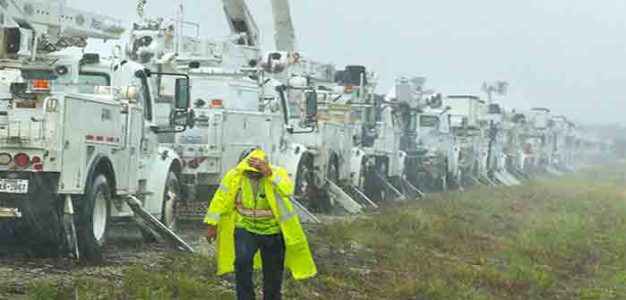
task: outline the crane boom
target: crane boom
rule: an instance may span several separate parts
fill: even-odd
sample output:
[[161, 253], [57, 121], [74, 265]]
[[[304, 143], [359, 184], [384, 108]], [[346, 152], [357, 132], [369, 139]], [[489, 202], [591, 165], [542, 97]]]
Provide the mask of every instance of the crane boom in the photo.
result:
[[4, 58], [29, 57], [34, 60], [38, 52], [53, 52], [70, 46], [85, 47], [89, 38], [106, 39], [119, 39], [124, 31], [124, 28], [119, 21], [110, 17], [68, 7], [65, 0], [52, 0], [48, 1], [34, 0], [2, 0], [0, 4], [0, 57]]
[[110, 17], [76, 9], [66, 6], [64, 1], [36, 1], [8, 0], [0, 4], [0, 12], [3, 17], [2, 27], [18, 27], [27, 28], [33, 30], [38, 34], [48, 34], [53, 39], [63, 36], [70, 37], [74, 37], [108, 39], [119, 39], [124, 30], [124, 28], [119, 20]]
[[275, 37], [275, 45], [277, 51], [295, 51], [296, 41], [290, 7], [288, 0], [272, 0], [272, 7], [274, 23]]
[[250, 46], [259, 46], [259, 30], [255, 22], [245, 1], [246, 0], [222, 0], [224, 9], [227, 19], [229, 25], [233, 34], [239, 36], [238, 41], [239, 44]]

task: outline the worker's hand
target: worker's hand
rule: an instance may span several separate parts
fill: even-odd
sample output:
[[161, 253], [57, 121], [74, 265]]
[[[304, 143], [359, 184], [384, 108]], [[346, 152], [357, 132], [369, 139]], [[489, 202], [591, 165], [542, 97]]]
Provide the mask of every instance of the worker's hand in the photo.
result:
[[252, 158], [248, 159], [248, 164], [252, 167], [258, 169], [264, 176], [268, 176], [268, 177], [272, 175], [272, 171], [267, 161], [257, 158]]
[[206, 234], [206, 239], [208, 243], [212, 243], [217, 237], [217, 226], [213, 225], [208, 225], [208, 226]]

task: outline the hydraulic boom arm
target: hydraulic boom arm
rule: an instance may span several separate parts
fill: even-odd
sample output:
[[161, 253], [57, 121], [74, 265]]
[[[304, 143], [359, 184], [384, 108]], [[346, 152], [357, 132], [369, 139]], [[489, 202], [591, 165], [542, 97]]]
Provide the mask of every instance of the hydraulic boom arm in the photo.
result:
[[274, 23], [275, 37], [275, 45], [277, 51], [295, 51], [296, 42], [293, 23], [289, 4], [289, 0], [272, 0], [272, 7]]
[[222, 0], [227, 20], [233, 34], [239, 36], [238, 41], [239, 44], [250, 46], [259, 46], [259, 30], [254, 20], [247, 5], [244, 0]]

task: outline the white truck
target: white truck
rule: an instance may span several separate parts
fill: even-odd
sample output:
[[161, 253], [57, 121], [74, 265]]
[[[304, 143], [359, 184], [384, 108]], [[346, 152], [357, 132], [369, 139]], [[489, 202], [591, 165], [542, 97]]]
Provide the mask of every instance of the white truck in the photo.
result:
[[[238, 163], [241, 154], [252, 147], [260, 147], [267, 152], [272, 163], [289, 166], [282, 161], [296, 155], [300, 148], [288, 141], [285, 123], [289, 113], [281, 107], [276, 87], [283, 85], [265, 76], [262, 69], [258, 38], [258, 31], [244, 1], [224, 1], [224, 10], [233, 35], [224, 41], [213, 41], [183, 34], [182, 26], [200, 27], [196, 24], [179, 20], [168, 22], [162, 20], [133, 25], [127, 56], [151, 68], [171, 73], [184, 73], [190, 78], [192, 103], [196, 127], [180, 133], [161, 135], [161, 143], [171, 146], [185, 161], [181, 179], [187, 197], [178, 213], [181, 218], [196, 219], [203, 216], [208, 202], [225, 174]], [[166, 79], [157, 77], [158, 94], [162, 100], [159, 106], [160, 119], [166, 120], [172, 108], [168, 99], [172, 97], [172, 91]], [[306, 202], [307, 189], [296, 179], [297, 186], [295, 203]], [[317, 221], [303, 206], [298, 206], [301, 217], [306, 221]], [[297, 162], [290, 174], [298, 178]]]
[[339, 206], [350, 212], [359, 212], [362, 206], [349, 196], [342, 188], [350, 188], [352, 184], [352, 169], [351, 164], [355, 126], [352, 121], [353, 117], [350, 107], [335, 102], [344, 95], [344, 90], [336, 91], [334, 80], [335, 70], [333, 66], [300, 59], [293, 62], [289, 62], [293, 53], [275, 52], [269, 54], [270, 58], [264, 68], [272, 71], [278, 66], [280, 72], [267, 74], [277, 82], [286, 83], [278, 86], [287, 131], [286, 140], [297, 151], [287, 151], [280, 157], [283, 164], [295, 175], [297, 191], [300, 187], [307, 190], [302, 193], [307, 195], [304, 204], [314, 210], [328, 212]]
[[486, 107], [485, 102], [476, 96], [470, 95], [450, 95], [445, 97], [443, 104], [449, 108], [451, 127], [455, 137], [455, 143], [459, 150], [459, 166], [463, 182], [468, 185], [479, 183], [485, 180], [484, 178], [479, 178], [485, 175], [487, 153], [482, 146], [485, 140], [481, 129], [482, 123], [482, 117], [486, 112]]
[[[285, 123], [287, 133], [285, 140], [289, 150], [282, 152], [280, 160], [293, 176], [296, 183], [296, 192], [307, 207], [320, 211], [331, 211], [340, 206], [345, 210], [352, 213], [360, 212], [364, 206], [373, 204], [357, 190], [353, 188], [352, 181], [354, 177], [352, 164], [354, 131], [353, 117], [349, 108], [336, 103], [345, 93], [344, 86], [339, 86], [335, 80], [336, 70], [334, 66], [305, 59], [296, 48], [294, 29], [288, 0], [272, 0], [276, 50], [268, 53], [262, 63], [266, 76], [272, 79], [270, 84], [276, 87]], [[362, 201], [357, 201], [352, 195], [351, 191]]]
[[400, 150], [400, 142], [401, 130], [395, 120], [394, 104], [386, 100], [384, 96], [375, 94], [376, 82], [376, 75], [367, 71], [366, 67], [357, 65], [351, 65], [335, 73], [335, 80], [325, 88], [335, 91], [330, 103], [322, 103], [323, 107], [335, 107], [343, 109], [336, 109], [341, 117], [336, 119], [353, 129], [350, 179], [353, 192], [368, 204], [375, 206], [374, 202], [395, 199], [401, 200], [406, 197], [399, 191], [403, 169], [403, 154]]
[[442, 95], [429, 90], [423, 90], [425, 78], [417, 77], [413, 78], [399, 77], [387, 96], [395, 108], [393, 120], [400, 132], [403, 161], [402, 183], [405, 191], [413, 194], [422, 195], [426, 192], [440, 191], [455, 187], [460, 187], [459, 174], [459, 148], [455, 145], [455, 141], [451, 126], [451, 120], [448, 107], [444, 107]]
[[550, 136], [548, 133], [550, 129], [551, 117], [551, 111], [546, 108], [532, 108], [529, 114], [531, 125], [527, 139], [527, 146], [530, 150], [529, 163], [526, 167], [533, 173], [544, 172], [549, 167], [551, 159], [551, 147], [552, 141]]
[[[0, 126], [0, 225], [10, 228], [14, 236], [27, 242], [35, 252], [54, 255], [66, 250], [78, 259], [99, 260], [107, 242], [107, 229], [112, 221], [132, 217], [134, 213], [125, 200], [138, 201], [143, 210], [170, 228], [176, 226], [175, 211], [180, 197], [179, 176], [183, 164], [173, 150], [159, 147], [156, 132], [173, 129], [157, 127], [154, 122], [153, 89], [149, 79], [150, 73], [142, 66], [131, 62], [100, 59], [96, 54], [84, 54], [68, 46], [85, 46], [86, 38], [117, 39], [123, 30], [114, 19], [68, 8], [59, 2], [24, 1], [22, 6], [5, 6], [1, 67], [3, 100], [7, 103], [6, 119]], [[178, 108], [172, 116], [172, 125], [183, 129], [187, 127], [188, 83], [187, 78], [181, 77], [177, 81], [175, 100]]]

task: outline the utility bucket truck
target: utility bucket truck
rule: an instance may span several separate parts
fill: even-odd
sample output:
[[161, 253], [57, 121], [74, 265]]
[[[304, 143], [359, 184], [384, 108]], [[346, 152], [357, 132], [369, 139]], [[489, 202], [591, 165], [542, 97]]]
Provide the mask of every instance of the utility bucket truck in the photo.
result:
[[402, 78], [398, 79], [387, 96], [396, 108], [394, 121], [402, 132], [401, 144], [404, 164], [402, 175], [405, 190], [420, 195], [430, 192], [443, 191], [455, 185], [460, 186], [455, 174], [458, 174], [458, 152], [454, 144], [454, 138], [450, 129], [450, 121], [448, 108], [443, 106], [441, 94], [423, 90], [424, 78]]
[[365, 66], [352, 65], [336, 73], [334, 89], [342, 92], [334, 99], [337, 105], [343, 105], [353, 118], [347, 124], [354, 127], [354, 138], [353, 153], [351, 165], [351, 175], [354, 191], [365, 197], [366, 202], [369, 198], [375, 202], [387, 200], [405, 200], [406, 198], [400, 190], [402, 189], [400, 180], [402, 173], [404, 153], [400, 151], [400, 141], [401, 131], [394, 113], [395, 103], [386, 100], [385, 96], [375, 94], [376, 78], [374, 73], [368, 73]]
[[358, 213], [365, 207], [374, 205], [371, 201], [352, 185], [351, 167], [353, 138], [355, 134], [353, 120], [349, 107], [335, 103], [344, 93], [343, 86], [338, 86], [335, 79], [336, 71], [335, 66], [304, 59], [296, 48], [295, 34], [288, 0], [272, 0], [272, 6], [275, 35], [275, 50], [265, 55], [262, 65], [267, 77], [273, 79], [269, 84], [274, 85], [278, 93], [287, 133], [285, 140], [290, 150], [282, 153], [280, 161], [293, 174], [296, 185], [296, 194], [306, 206], [314, 210], [329, 212], [340, 207], [351, 213]]
[[446, 97], [444, 102], [450, 109], [452, 127], [459, 142], [460, 152], [460, 158], [463, 176], [476, 183], [490, 185], [496, 185], [492, 178], [490, 170], [493, 168], [496, 155], [495, 153], [497, 133], [496, 125], [499, 115], [495, 109], [491, 115], [489, 112], [489, 106], [477, 96], [467, 95], [451, 95]]
[[505, 151], [505, 147], [507, 142], [508, 134], [511, 129], [506, 119], [506, 113], [500, 105], [496, 103], [490, 103], [488, 107], [485, 123], [488, 141], [487, 146], [488, 157], [487, 162], [488, 173], [494, 182], [507, 186], [512, 186], [519, 185], [522, 183], [509, 172], [507, 166], [507, 155]]
[[552, 140], [549, 134], [551, 119], [551, 113], [549, 109], [545, 108], [533, 108], [530, 112], [531, 127], [527, 137], [527, 146], [530, 150], [531, 156], [527, 167], [531, 173], [538, 173], [549, 172], [551, 157], [551, 148]]
[[[182, 132], [161, 135], [161, 142], [172, 147], [183, 159], [182, 182], [187, 197], [178, 213], [181, 218], [196, 219], [203, 217], [208, 203], [219, 186], [221, 180], [231, 168], [237, 165], [242, 153], [255, 146], [264, 149], [272, 163], [281, 164], [282, 152], [292, 153], [297, 150], [285, 139], [284, 112], [281, 108], [273, 82], [266, 78], [259, 64], [261, 57], [258, 45], [257, 30], [244, 1], [224, 1], [224, 9], [232, 31], [232, 37], [224, 41], [213, 41], [183, 34], [180, 26], [200, 27], [196, 24], [175, 20], [168, 23], [160, 20], [135, 24], [131, 34], [131, 42], [127, 50], [128, 56], [150, 68], [170, 73], [184, 73], [190, 80], [194, 128]], [[156, 77], [160, 100], [158, 116], [162, 120], [167, 120], [171, 110], [171, 86], [166, 78]], [[292, 199], [303, 221], [315, 222], [320, 221], [301, 204], [302, 194], [296, 192], [296, 198]], [[295, 169], [291, 174], [296, 177]]]
[[[115, 21], [109, 18], [68, 8], [57, 2], [24, 1], [21, 7], [8, 6], [5, 11], [4, 25], [0, 30], [4, 37], [1, 47], [0, 75], [6, 117], [0, 128], [0, 228], [27, 243], [37, 253], [49, 255], [67, 251], [75, 257], [89, 260], [100, 259], [107, 242], [108, 228], [112, 221], [134, 216], [133, 209], [143, 212], [143, 217], [161, 225], [170, 234], [176, 223], [175, 210], [180, 197], [179, 177], [183, 163], [172, 150], [158, 146], [157, 132], [187, 127], [188, 81], [183, 76], [176, 80], [176, 110], [172, 115], [171, 126], [159, 127], [154, 124], [153, 88], [148, 79], [151, 74], [140, 65], [125, 61], [118, 62], [100, 59], [97, 54], [84, 54], [73, 46], [84, 47], [87, 38], [117, 38], [122, 31]], [[144, 232], [150, 237], [150, 226], [144, 226]]]
[[400, 181], [404, 191], [412, 196], [424, 196], [422, 189], [427, 190], [433, 190], [429, 185], [431, 174], [440, 172], [435, 169], [430, 169], [433, 173], [428, 173], [426, 166], [429, 162], [428, 155], [429, 150], [419, 143], [418, 136], [418, 131], [421, 131], [418, 125], [419, 121], [418, 114], [422, 114], [426, 107], [436, 108], [439, 105], [434, 97], [430, 97], [423, 89], [426, 79], [422, 77], [408, 78], [402, 77], [397, 79], [395, 84], [386, 96], [388, 105], [393, 107], [393, 118], [387, 118], [391, 120], [390, 124], [397, 128], [399, 135], [399, 147], [401, 155], [401, 170]]
[[269, 54], [263, 67], [274, 80], [279, 93], [287, 133], [286, 140], [296, 151], [284, 153], [281, 158], [283, 164], [296, 174], [296, 193], [301, 195], [306, 206], [314, 210], [329, 212], [340, 206], [349, 213], [357, 213], [367, 206], [373, 206], [373, 202], [352, 187], [351, 161], [355, 131], [355, 117], [350, 106], [338, 101], [345, 95], [344, 87], [335, 84], [335, 66], [304, 60], [296, 53], [275, 52]]

